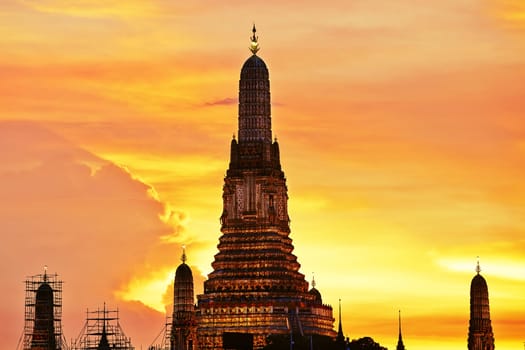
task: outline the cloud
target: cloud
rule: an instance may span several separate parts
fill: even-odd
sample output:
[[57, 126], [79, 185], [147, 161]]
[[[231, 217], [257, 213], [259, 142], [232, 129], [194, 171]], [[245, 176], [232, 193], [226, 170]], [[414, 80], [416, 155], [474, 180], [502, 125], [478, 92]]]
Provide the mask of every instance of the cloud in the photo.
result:
[[209, 102], [205, 102], [204, 105], [204, 106], [208, 107], [219, 106], [224, 106], [235, 105], [238, 103], [238, 99], [236, 98], [228, 97], [226, 98], [225, 98]]
[[127, 18], [142, 17], [148, 17], [159, 13], [158, 8], [154, 1], [129, 0], [124, 2], [111, 0], [109, 1], [88, 1], [84, 0], [71, 2], [72, 1], [54, 0], [20, 0], [22, 4], [39, 12], [59, 14], [80, 17], [123, 17]]
[[512, 28], [518, 29], [522, 30], [525, 29], [525, 5], [522, 1], [518, 0], [493, 0], [493, 5], [496, 9], [497, 17], [503, 20], [506, 24]]
[[[147, 276], [157, 270], [173, 270], [177, 263], [171, 252], [173, 246], [160, 241], [161, 236], [172, 234], [175, 225], [179, 231], [183, 229], [177, 215], [170, 215], [165, 221], [166, 205], [151, 195], [152, 187], [136, 179], [125, 169], [88, 152], [34, 123], [12, 123], [0, 123], [0, 198], [0, 228], [7, 242], [0, 246], [1, 265], [10, 267], [2, 275], [0, 283], [5, 286], [5, 295], [0, 306], [6, 313], [1, 315], [15, 315], [10, 323], [4, 319], [2, 323], [9, 324], [7, 342], [17, 339], [23, 324], [23, 285], [12, 281], [21, 281], [25, 276], [40, 273], [45, 264], [64, 279], [64, 323], [68, 338], [76, 335], [81, 326], [73, 320], [79, 320], [86, 307], [97, 307], [104, 301], [119, 305], [126, 304], [113, 293], [140, 276]], [[150, 322], [141, 335], [140, 343], [153, 338], [161, 324]], [[167, 285], [162, 285], [155, 290], [161, 299]], [[149, 300], [137, 298], [144, 305]], [[134, 306], [134, 312], [143, 313]]]

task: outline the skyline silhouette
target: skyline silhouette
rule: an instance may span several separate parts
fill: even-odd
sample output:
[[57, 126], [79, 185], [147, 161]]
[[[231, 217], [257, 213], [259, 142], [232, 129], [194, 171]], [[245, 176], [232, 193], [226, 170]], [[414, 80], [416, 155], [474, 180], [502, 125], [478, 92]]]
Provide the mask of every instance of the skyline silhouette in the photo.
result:
[[201, 294], [204, 277], [210, 272], [220, 230], [222, 184], [232, 132], [236, 129], [238, 69], [249, 52], [247, 29], [256, 20], [261, 52], [271, 71], [273, 129], [280, 145], [290, 198], [291, 234], [304, 276], [313, 275], [326, 303], [336, 306], [342, 298], [344, 333], [356, 338], [367, 335], [390, 349], [397, 343], [397, 310], [403, 309], [403, 339], [407, 348], [450, 349], [465, 346], [468, 327], [468, 282], [472, 277], [475, 256], [481, 256], [491, 293], [491, 316], [498, 349], [508, 350], [523, 346], [524, 283], [525, 259], [523, 254], [524, 136], [525, 27], [522, 20], [523, 4], [509, 0], [446, 0], [430, 6], [406, 0], [353, 3], [335, 1], [331, 6], [311, 0], [301, 6], [289, 2], [257, 4], [235, 2], [224, 8], [201, 1], [184, 5], [162, 1], [100, 2], [73, 5], [63, 0], [24, 1], [6, 0], [0, 6], [3, 20], [0, 96], [0, 226], [7, 242], [1, 249], [2, 265], [8, 267], [0, 278], [6, 295], [0, 303], [1, 337], [13, 349], [23, 329], [23, 277], [37, 273], [45, 263], [64, 278], [64, 335], [74, 337], [84, 322], [83, 310], [105, 302], [119, 306], [124, 327], [136, 344], [146, 346], [164, 320], [180, 246], [185, 243], [191, 252], [196, 294]]

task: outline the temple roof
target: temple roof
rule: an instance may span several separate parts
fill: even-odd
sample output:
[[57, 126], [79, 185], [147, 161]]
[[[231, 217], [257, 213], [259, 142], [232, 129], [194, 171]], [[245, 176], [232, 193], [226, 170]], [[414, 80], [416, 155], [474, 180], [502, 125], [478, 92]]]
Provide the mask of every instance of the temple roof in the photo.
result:
[[321, 304], [322, 304], [322, 297], [320, 292], [314, 287], [310, 289], [309, 293], [315, 296], [315, 302]]
[[39, 286], [39, 287], [37, 291], [40, 292], [53, 292], [53, 290], [49, 284], [45, 282]]
[[472, 280], [471, 285], [471, 293], [480, 293], [480, 292], [484, 293], [488, 293], [488, 288], [486, 280], [480, 274], [476, 274]]
[[253, 55], [247, 59], [243, 65], [240, 76], [241, 80], [248, 79], [260, 79], [269, 80], [269, 74], [268, 69], [264, 61], [257, 55]]
[[193, 281], [192, 273], [191, 269], [186, 263], [182, 263], [177, 267], [176, 272], [176, 278], [175, 276], [176, 281], [182, 280], [189, 281]]

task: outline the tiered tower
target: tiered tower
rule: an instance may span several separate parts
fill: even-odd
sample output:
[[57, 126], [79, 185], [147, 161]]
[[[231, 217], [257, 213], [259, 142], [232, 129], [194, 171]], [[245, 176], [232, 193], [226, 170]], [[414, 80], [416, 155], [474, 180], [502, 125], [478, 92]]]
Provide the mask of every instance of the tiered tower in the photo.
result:
[[267, 336], [271, 334], [302, 334], [308, 336], [324, 336], [334, 338], [332, 307], [323, 304], [319, 293], [308, 293], [308, 283], [299, 271], [300, 265], [292, 252], [294, 248], [291, 241], [287, 205], [288, 198], [285, 175], [281, 168], [278, 142], [272, 140], [270, 95], [268, 70], [265, 63], [257, 54], [259, 47], [254, 25], [250, 48], [253, 54], [243, 65], [240, 76], [239, 91], [238, 142], [234, 137], [231, 143], [230, 162], [223, 188], [223, 211], [221, 217], [221, 235], [212, 271], [204, 285], [204, 294], [198, 296], [198, 335], [199, 349], [260, 349], [265, 345]]
[[176, 271], [174, 285], [174, 301], [171, 333], [170, 346], [170, 350], [193, 350], [196, 342], [195, 300], [194, 299], [193, 278], [191, 268], [186, 264], [186, 254], [183, 247], [182, 262], [178, 267]]
[[468, 342], [468, 350], [494, 350], [494, 337], [491, 324], [489, 305], [488, 287], [486, 281], [480, 274], [481, 269], [478, 261], [476, 269], [477, 274], [472, 278], [470, 293], [470, 316]]

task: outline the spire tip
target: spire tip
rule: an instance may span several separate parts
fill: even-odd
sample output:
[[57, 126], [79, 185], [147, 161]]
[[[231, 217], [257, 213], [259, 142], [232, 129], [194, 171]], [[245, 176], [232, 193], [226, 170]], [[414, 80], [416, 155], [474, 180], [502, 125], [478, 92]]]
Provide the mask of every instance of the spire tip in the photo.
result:
[[255, 22], [253, 25], [252, 31], [253, 35], [250, 38], [251, 43], [250, 46], [250, 51], [255, 55], [259, 50], [258, 38], [256, 35], [256, 31]]
[[184, 244], [182, 247], [183, 251], [181, 259], [182, 263], [185, 263], [187, 259], [186, 252], [186, 247]]

